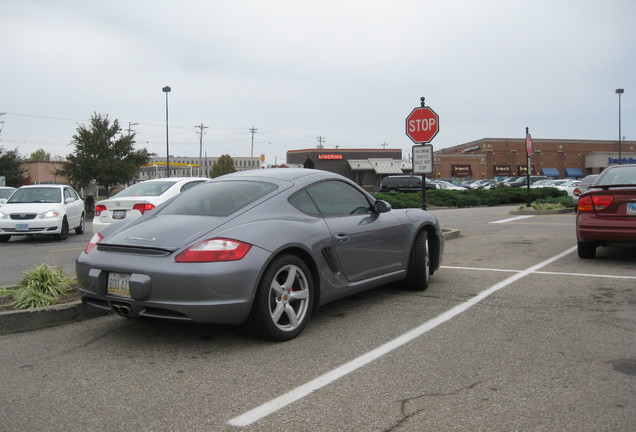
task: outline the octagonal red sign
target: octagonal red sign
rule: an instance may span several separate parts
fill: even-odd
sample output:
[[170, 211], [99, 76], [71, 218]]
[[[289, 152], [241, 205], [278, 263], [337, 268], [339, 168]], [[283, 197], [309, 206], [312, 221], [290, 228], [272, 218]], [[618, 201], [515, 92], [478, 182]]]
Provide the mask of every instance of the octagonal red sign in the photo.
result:
[[406, 135], [414, 142], [420, 144], [429, 142], [436, 136], [439, 131], [439, 116], [429, 107], [422, 107], [413, 109], [406, 119]]

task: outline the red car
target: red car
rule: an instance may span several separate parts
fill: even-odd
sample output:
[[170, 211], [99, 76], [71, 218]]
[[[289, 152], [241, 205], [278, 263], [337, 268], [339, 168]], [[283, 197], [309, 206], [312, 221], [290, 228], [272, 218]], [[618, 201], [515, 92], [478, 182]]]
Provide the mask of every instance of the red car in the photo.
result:
[[636, 164], [610, 166], [601, 173], [596, 181], [578, 200], [576, 226], [578, 253], [579, 258], [594, 258], [598, 246], [625, 244], [636, 246]]

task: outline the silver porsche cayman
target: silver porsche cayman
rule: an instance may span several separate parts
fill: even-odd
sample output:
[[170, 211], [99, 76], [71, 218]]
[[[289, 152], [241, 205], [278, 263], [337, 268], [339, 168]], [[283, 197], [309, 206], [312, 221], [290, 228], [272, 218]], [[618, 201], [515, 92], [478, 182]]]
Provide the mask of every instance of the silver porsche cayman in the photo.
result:
[[221, 324], [247, 324], [264, 337], [275, 340], [287, 340], [295, 337], [303, 330], [315, 309], [325, 303], [388, 283], [400, 282], [409, 290], [427, 289], [431, 276], [441, 263], [445, 243], [436, 217], [421, 209], [392, 209], [387, 202], [375, 199], [356, 184], [337, 174], [311, 169], [268, 169], [234, 173], [206, 182], [179, 195], [135, 220], [112, 225], [95, 234], [76, 262], [76, 270], [83, 302], [99, 308], [110, 309], [125, 317], [147, 317]]

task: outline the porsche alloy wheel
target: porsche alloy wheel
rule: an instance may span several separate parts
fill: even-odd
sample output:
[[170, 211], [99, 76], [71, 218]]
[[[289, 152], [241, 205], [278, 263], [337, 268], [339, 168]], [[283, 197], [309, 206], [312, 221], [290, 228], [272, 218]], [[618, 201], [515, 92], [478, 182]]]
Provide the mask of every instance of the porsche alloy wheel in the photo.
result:
[[313, 309], [313, 286], [308, 266], [299, 258], [292, 255], [284, 255], [274, 260], [267, 269], [259, 285], [253, 312], [253, 321], [255, 325], [255, 329], [268, 338], [280, 341], [288, 340], [297, 336], [305, 327]]

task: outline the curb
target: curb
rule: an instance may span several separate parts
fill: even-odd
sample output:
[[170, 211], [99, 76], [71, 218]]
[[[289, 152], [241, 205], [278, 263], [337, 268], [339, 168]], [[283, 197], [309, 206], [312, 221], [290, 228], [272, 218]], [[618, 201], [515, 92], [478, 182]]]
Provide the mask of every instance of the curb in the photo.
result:
[[72, 303], [51, 306], [47, 307], [16, 311], [0, 312], [0, 335], [3, 335], [40, 329], [47, 327], [51, 327], [107, 315], [113, 313], [110, 311], [103, 310], [83, 304], [80, 300]]
[[566, 209], [548, 210], [533, 210], [535, 209], [527, 210], [516, 210], [508, 212], [511, 215], [544, 215], [563, 214], [575, 212], [573, 208], [564, 208]]
[[[104, 310], [91, 306], [85, 305], [80, 300], [66, 304], [55, 305], [47, 307], [16, 311], [0, 312], [0, 336], [16, 333], [29, 331], [71, 323], [108, 315], [113, 313], [112, 311]], [[457, 229], [442, 229], [442, 232], [444, 240], [450, 240], [460, 237], [460, 231]]]

